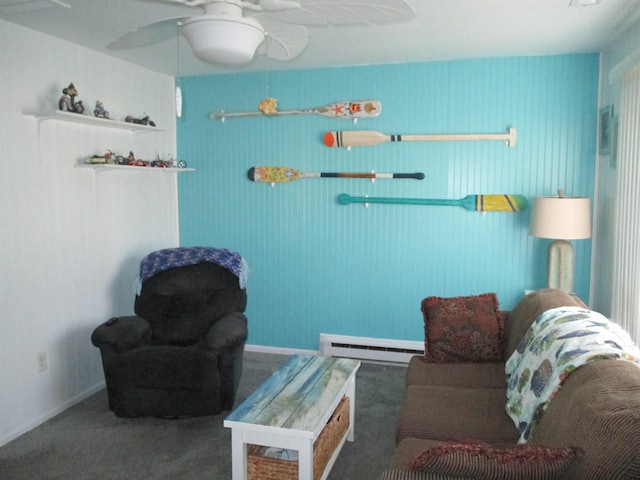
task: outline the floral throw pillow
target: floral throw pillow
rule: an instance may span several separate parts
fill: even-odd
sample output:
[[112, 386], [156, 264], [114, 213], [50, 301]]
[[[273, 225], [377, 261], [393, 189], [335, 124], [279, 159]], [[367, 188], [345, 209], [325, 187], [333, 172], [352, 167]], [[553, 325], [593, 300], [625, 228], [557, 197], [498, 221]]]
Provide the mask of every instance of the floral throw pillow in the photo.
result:
[[435, 363], [477, 363], [498, 362], [503, 360], [503, 336], [504, 324], [502, 316], [499, 311], [497, 298], [495, 293], [486, 293], [481, 295], [446, 298], [432, 296], [424, 299], [421, 304], [421, 310], [423, 314], [425, 333], [425, 357], [427, 361]]
[[560, 447], [554, 448], [535, 445], [491, 445], [478, 442], [447, 442], [424, 451], [415, 458], [408, 467], [413, 470], [478, 480], [501, 480], [525, 478], [531, 480], [551, 480], [563, 478], [565, 473], [575, 459], [582, 453], [581, 449], [574, 447]]

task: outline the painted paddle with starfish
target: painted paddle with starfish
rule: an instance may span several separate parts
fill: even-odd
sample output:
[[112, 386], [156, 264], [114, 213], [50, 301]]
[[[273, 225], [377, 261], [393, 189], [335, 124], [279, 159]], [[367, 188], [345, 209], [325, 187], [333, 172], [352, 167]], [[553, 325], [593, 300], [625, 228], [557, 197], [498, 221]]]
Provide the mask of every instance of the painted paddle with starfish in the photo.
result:
[[277, 106], [269, 109], [263, 109], [253, 112], [213, 112], [209, 115], [211, 119], [219, 119], [223, 122], [225, 118], [232, 117], [250, 117], [260, 116], [271, 117], [289, 115], [301, 115], [310, 114], [321, 115], [327, 117], [356, 121], [360, 118], [373, 118], [380, 115], [382, 108], [381, 102], [377, 100], [348, 100], [336, 102], [315, 108], [277, 111]]

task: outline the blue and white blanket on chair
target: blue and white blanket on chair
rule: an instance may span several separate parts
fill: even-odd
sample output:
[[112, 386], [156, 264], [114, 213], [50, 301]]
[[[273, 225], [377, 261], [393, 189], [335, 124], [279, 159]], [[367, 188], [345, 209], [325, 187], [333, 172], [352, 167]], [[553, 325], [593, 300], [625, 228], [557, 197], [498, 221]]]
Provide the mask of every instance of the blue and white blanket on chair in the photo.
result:
[[533, 429], [556, 394], [571, 372], [581, 366], [593, 361], [604, 359], [615, 359], [632, 362], [640, 366], [640, 352], [627, 333], [619, 326], [598, 313], [580, 307], [561, 307], [546, 311], [537, 318], [512, 355], [507, 361], [505, 369], [508, 381], [506, 410], [521, 434], [519, 443], [526, 443]]
[[159, 250], [148, 254], [141, 262], [139, 275], [135, 282], [135, 288], [136, 294], [140, 294], [142, 283], [146, 280], [157, 273], [172, 268], [188, 265], [192, 265], [204, 262], [210, 262], [227, 269], [238, 277], [240, 287], [245, 289], [249, 272], [248, 264], [238, 253], [227, 249], [207, 247], [178, 247]]

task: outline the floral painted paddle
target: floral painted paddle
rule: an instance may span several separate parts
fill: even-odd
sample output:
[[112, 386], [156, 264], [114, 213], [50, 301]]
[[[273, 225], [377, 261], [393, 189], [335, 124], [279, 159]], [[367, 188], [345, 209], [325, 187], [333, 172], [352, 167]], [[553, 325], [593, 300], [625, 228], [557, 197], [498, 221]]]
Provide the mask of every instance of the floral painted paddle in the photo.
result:
[[358, 178], [375, 179], [379, 178], [384, 179], [416, 179], [421, 180], [425, 178], [424, 173], [383, 173], [367, 172], [359, 173], [337, 172], [305, 172], [288, 167], [270, 166], [256, 166], [248, 170], [247, 175], [250, 180], [255, 182], [272, 183], [278, 183], [287, 182], [304, 178]]

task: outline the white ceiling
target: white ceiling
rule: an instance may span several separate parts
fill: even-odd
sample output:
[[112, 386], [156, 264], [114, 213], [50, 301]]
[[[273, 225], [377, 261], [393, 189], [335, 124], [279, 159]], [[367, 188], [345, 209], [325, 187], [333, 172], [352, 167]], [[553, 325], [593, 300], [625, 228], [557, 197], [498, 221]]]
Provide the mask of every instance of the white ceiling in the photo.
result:
[[[279, 62], [258, 56], [248, 65], [231, 69], [206, 64], [194, 58], [185, 41], [178, 37], [149, 46], [128, 50], [107, 50], [106, 45], [128, 32], [142, 26], [165, 19], [200, 14], [198, 10], [175, 3], [149, 0], [0, 0], [0, 18], [43, 32], [169, 75], [192, 75], [268, 70], [312, 68], [335, 66], [427, 61], [485, 57], [598, 52], [640, 19], [640, 0], [602, 0], [594, 6], [569, 6], [570, 0], [407, 0], [414, 8], [416, 18], [399, 24], [374, 24], [358, 26], [309, 27], [310, 35], [309, 46], [299, 57], [289, 62]], [[357, 0], [339, 0], [352, 3]]]

